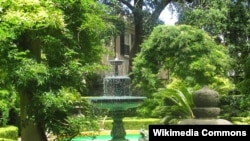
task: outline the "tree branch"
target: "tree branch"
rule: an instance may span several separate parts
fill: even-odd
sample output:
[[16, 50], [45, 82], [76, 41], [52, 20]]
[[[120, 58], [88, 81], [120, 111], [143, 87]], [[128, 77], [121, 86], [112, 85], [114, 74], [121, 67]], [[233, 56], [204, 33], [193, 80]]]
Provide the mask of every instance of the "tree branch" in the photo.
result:
[[118, 0], [125, 5], [132, 11], [136, 8], [134, 7], [126, 0]]
[[155, 23], [158, 19], [161, 13], [164, 9], [172, 0], [164, 0], [160, 1], [158, 5], [157, 5], [155, 9], [149, 18], [150, 19], [147, 19], [146, 23], [151, 22], [151, 23]]

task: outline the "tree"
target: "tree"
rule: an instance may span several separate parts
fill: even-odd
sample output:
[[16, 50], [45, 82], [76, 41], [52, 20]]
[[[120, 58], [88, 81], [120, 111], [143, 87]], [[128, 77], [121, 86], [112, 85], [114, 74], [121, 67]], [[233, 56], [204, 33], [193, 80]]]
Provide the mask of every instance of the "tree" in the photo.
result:
[[[250, 11], [250, 0], [212, 0], [208, 1], [200, 0], [195, 0], [192, 4], [184, 8], [180, 11], [179, 16], [179, 24], [185, 24], [201, 28], [210, 33], [210, 34], [217, 42], [225, 45], [228, 50], [230, 55], [233, 60], [231, 67], [228, 72], [230, 78], [236, 86], [234, 91], [230, 92], [230, 96], [222, 98], [221, 101], [223, 107], [229, 107], [223, 110], [227, 115], [232, 116], [239, 116], [240, 112], [243, 116], [244, 111], [247, 111], [246, 105], [249, 105], [247, 100], [250, 95], [250, 90], [249, 86], [250, 82], [249, 71], [249, 48], [250, 46], [249, 41], [250, 25], [249, 27]], [[234, 111], [231, 107], [235, 107]], [[240, 96], [238, 95], [243, 94]]]
[[[103, 40], [106, 35], [113, 27], [109, 22], [106, 8], [93, 0], [73, 0], [69, 1], [53, 0], [42, 1], [34, 0], [25, 1], [23, 0], [0, 1], [0, 34], [0, 44], [1, 66], [0, 72], [3, 79], [0, 83], [1, 86], [10, 85], [14, 87], [20, 97], [21, 119], [21, 135], [23, 141], [47, 141], [45, 133], [48, 130], [56, 133], [60, 133], [57, 127], [62, 125], [69, 126], [67, 122], [68, 117], [72, 115], [72, 111], [77, 103], [82, 103], [81, 95], [86, 95], [86, 87], [85, 83], [80, 83], [97, 70], [102, 69], [101, 60], [103, 51]], [[88, 115], [87, 111], [83, 114]]]
[[[145, 94], [151, 98], [138, 111], [141, 115], [155, 117], [165, 117], [163, 122], [166, 124], [174, 123], [181, 118], [191, 118], [193, 117], [191, 109], [193, 105], [192, 98], [192, 92], [206, 85], [220, 92], [221, 95], [226, 95], [234, 87], [226, 76], [226, 72], [230, 66], [231, 60], [229, 56], [228, 51], [223, 45], [216, 43], [208, 33], [203, 30], [187, 25], [169, 26], [165, 25], [161, 25], [154, 28], [148, 39], [143, 42], [141, 51], [134, 60], [133, 71], [134, 75], [133, 84], [137, 87], [143, 89]], [[163, 83], [159, 76], [163, 70], [167, 72], [169, 77], [167, 82]]]
[[248, 66], [247, 59], [249, 55], [249, 40], [248, 42], [249, 36], [249, 17], [250, 19], [249, 10], [250, 10], [249, 5], [249, 0], [234, 0], [236, 1], [228, 0], [212, 0], [210, 1], [196, 0], [192, 4], [180, 11], [179, 18], [179, 24], [184, 24], [191, 25], [196, 27], [201, 28], [210, 33], [214, 38], [216, 40], [220, 43], [222, 43], [227, 46], [231, 57], [234, 58], [234, 62], [230, 71], [229, 72], [230, 76], [241, 92], [246, 94], [249, 93], [248, 85], [250, 84], [246, 81], [249, 81], [247, 76], [248, 72], [244, 68]]
[[[174, 2], [177, 0], [119, 0], [115, 1], [109, 0], [99, 0], [102, 2], [111, 6], [115, 8], [117, 8], [115, 14], [118, 14], [127, 17], [134, 26], [135, 31], [135, 35], [134, 44], [131, 49], [130, 51], [129, 58], [129, 72], [132, 72], [132, 64], [133, 60], [136, 55], [136, 54], [140, 52], [140, 46], [143, 41], [153, 29], [153, 27], [163, 22], [159, 22], [159, 17], [161, 13], [165, 8], [166, 6], [172, 2]], [[193, 0], [181, 0], [177, 2], [181, 2], [183, 3], [187, 2], [191, 2]], [[131, 77], [133, 78], [132, 74]]]
[[212, 0], [208, 1], [204, 0], [194, 0], [194, 2], [187, 5], [182, 6], [178, 6], [179, 9], [178, 14], [178, 20], [177, 24], [182, 24], [191, 25], [201, 29], [203, 29], [211, 35], [209, 36], [213, 36], [213, 38], [224, 35], [224, 34], [226, 30], [226, 26], [228, 11], [228, 7], [230, 3], [231, 0]]
[[156, 91], [160, 87], [162, 87], [161, 80], [157, 78], [159, 77], [159, 73], [163, 70], [168, 72], [170, 77], [169, 79], [171, 84], [172, 77], [180, 79], [190, 87], [194, 87], [197, 85], [201, 86], [207, 85], [214, 89], [218, 90], [221, 88], [225, 90], [229, 90], [231, 86], [229, 81], [226, 75], [226, 72], [230, 66], [230, 58], [228, 54], [228, 50], [222, 45], [218, 44], [203, 30], [192, 27], [187, 25], [171, 26], [161, 25], [163, 26], [157, 26], [150, 35], [148, 39], [141, 45], [142, 49], [134, 61], [133, 71], [134, 75], [134, 79], [133, 83], [138, 87], [142, 88], [148, 92], [149, 94]]
[[238, 0], [230, 3], [229, 8], [229, 12], [227, 20], [228, 20], [226, 25], [227, 27], [227, 31], [225, 35], [225, 39], [231, 55], [234, 59], [234, 62], [232, 70], [234, 73], [234, 75], [231, 75], [234, 81], [241, 92], [241, 93], [245, 94], [250, 95], [250, 90], [249, 85], [250, 79], [248, 70], [246, 69], [249, 65], [249, 59], [250, 49], [249, 51], [250, 46], [249, 42], [250, 34], [250, 2], [249, 0]]

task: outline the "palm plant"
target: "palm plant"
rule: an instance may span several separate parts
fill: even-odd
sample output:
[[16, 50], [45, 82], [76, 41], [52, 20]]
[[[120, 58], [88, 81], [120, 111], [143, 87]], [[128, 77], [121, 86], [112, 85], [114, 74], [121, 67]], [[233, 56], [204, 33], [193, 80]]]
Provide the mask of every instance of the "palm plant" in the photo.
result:
[[187, 118], [194, 118], [193, 111], [192, 113], [192, 108], [194, 105], [192, 97], [192, 91], [186, 87], [184, 86], [180, 86], [177, 88], [171, 87], [167, 87], [159, 89], [158, 92], [154, 93], [154, 97], [159, 103], [157, 104], [159, 104], [155, 109], [155, 114], [157, 114], [165, 117], [163, 119], [163, 124], [174, 124], [178, 122], [179, 120]]

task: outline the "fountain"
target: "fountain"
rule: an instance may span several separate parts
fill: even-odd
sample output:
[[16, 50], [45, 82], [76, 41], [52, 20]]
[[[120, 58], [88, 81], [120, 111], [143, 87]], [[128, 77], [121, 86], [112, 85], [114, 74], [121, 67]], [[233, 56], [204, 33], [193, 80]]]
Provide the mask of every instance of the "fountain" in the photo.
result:
[[138, 96], [133, 96], [130, 89], [130, 84], [131, 80], [128, 76], [124, 76], [119, 74], [119, 66], [125, 61], [121, 60], [116, 59], [112, 60], [109, 60], [110, 65], [111, 64], [114, 71], [113, 72], [110, 76], [105, 76], [104, 80], [103, 81], [104, 86], [103, 87], [104, 91], [104, 95], [103, 96], [93, 97], [89, 97], [88, 99], [92, 105], [96, 106], [97, 108], [110, 110], [109, 111], [113, 120], [113, 126], [110, 134], [112, 138], [110, 141], [127, 141], [129, 140], [124, 137], [126, 136], [126, 132], [123, 124], [124, 112], [129, 109], [138, 107], [139, 105], [146, 97]]

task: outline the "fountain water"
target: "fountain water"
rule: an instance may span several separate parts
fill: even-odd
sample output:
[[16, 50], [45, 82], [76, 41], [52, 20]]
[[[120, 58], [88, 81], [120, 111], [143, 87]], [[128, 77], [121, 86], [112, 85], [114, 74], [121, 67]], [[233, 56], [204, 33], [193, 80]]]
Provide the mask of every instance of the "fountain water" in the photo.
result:
[[115, 60], [109, 60], [109, 61], [113, 68], [114, 72], [114, 73], [109, 76], [105, 76], [104, 80], [103, 81], [104, 86], [103, 87], [104, 91], [104, 95], [103, 96], [95, 97], [89, 97], [88, 99], [90, 100], [91, 104], [101, 109], [105, 109], [109, 110], [110, 113], [113, 120], [113, 126], [111, 131], [111, 135], [112, 139], [109, 141], [129, 141], [124, 137], [126, 136], [126, 132], [123, 124], [124, 112], [129, 109], [138, 107], [139, 105], [146, 97], [138, 96], [133, 96], [130, 89], [130, 85], [131, 81], [130, 77], [120, 75], [118, 69], [121, 64], [122, 66], [123, 60], [113, 59]]

